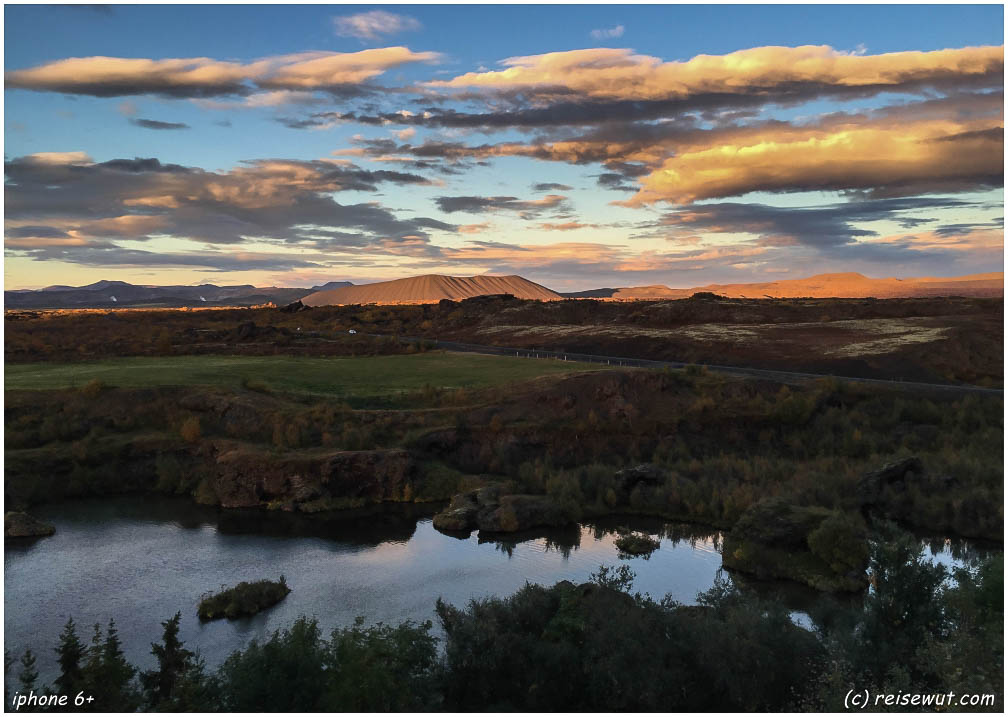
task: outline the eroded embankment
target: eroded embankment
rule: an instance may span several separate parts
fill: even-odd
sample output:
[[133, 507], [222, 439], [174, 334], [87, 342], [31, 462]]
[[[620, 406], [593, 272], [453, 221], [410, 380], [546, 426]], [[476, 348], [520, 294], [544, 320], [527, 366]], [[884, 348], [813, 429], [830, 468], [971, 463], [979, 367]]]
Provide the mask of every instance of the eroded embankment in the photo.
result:
[[[185, 388], [118, 389], [96, 385], [60, 391], [8, 391], [5, 498], [15, 508], [58, 498], [138, 491], [184, 494], [203, 504], [312, 513], [386, 502], [456, 500], [438, 522], [446, 530], [512, 531], [615, 513], [638, 513], [729, 528], [737, 526], [739, 568], [763, 552], [752, 545], [774, 546], [776, 539], [745, 530], [745, 515], [767, 510], [767, 498], [793, 508], [770, 510], [770, 514], [790, 516], [789, 540], [842, 578], [858, 568], [867, 517], [892, 519], [937, 533], [998, 540], [1002, 533], [1001, 400], [976, 397], [927, 399], [824, 381], [798, 389], [773, 383], [711, 376], [701, 371], [595, 371], [482, 390], [426, 391], [401, 400], [397, 410], [355, 409], [327, 397], [280, 395], [260, 390]], [[865, 476], [894, 461], [911, 457], [913, 465], [867, 486]], [[833, 545], [851, 546], [830, 554]]]

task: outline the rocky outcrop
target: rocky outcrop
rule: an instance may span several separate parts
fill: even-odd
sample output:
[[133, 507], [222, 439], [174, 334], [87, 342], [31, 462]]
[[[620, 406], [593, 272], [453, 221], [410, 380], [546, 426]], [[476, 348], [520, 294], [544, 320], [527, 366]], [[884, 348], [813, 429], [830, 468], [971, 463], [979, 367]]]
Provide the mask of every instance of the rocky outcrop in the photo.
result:
[[433, 518], [434, 527], [445, 532], [468, 532], [475, 529], [489, 533], [510, 533], [537, 527], [550, 527], [567, 525], [572, 522], [565, 510], [549, 496], [518, 494], [504, 494], [505, 487], [496, 485], [477, 489], [455, 496], [448, 507]]
[[818, 590], [830, 592], [856, 592], [864, 589], [868, 583], [866, 571], [868, 554], [867, 531], [859, 516], [846, 514], [819, 507], [793, 505], [777, 497], [763, 500], [749, 508], [724, 538], [722, 556], [723, 566], [763, 579], [784, 579], [802, 583]]
[[621, 470], [615, 473], [615, 477], [619, 484], [621, 490], [627, 493], [631, 492], [639, 483], [643, 483], [647, 485], [659, 485], [664, 482], [666, 476], [664, 470], [657, 466], [652, 464], [642, 464], [637, 466]]
[[55, 527], [24, 512], [12, 511], [5, 513], [5, 538], [18, 538], [52, 536], [55, 532]]
[[887, 464], [877, 471], [866, 473], [859, 481], [857, 487], [857, 493], [860, 504], [866, 508], [876, 505], [885, 489], [890, 488], [897, 492], [902, 492], [908, 484], [923, 477], [924, 473], [923, 465], [919, 458], [911, 457], [903, 460]]
[[267, 507], [303, 512], [315, 512], [387, 501], [410, 501], [417, 490], [414, 481], [416, 469], [411, 456], [404, 450], [340, 451], [306, 455], [302, 453], [283, 456], [265, 456], [260, 452], [244, 447], [231, 447], [219, 453], [211, 486], [221, 506], [226, 508]]

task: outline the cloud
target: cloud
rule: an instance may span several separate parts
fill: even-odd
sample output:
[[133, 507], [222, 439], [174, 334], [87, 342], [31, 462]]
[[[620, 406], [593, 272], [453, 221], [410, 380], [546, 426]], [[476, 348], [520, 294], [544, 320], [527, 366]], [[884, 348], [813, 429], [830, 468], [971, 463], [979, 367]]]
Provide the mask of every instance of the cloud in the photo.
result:
[[1003, 185], [1003, 131], [988, 132], [990, 120], [980, 119], [981, 128], [949, 120], [926, 120], [919, 122], [854, 121], [825, 123], [819, 126], [770, 126], [740, 136], [711, 137], [709, 144], [679, 145], [675, 156], [666, 159], [648, 175], [642, 178], [640, 192], [622, 204], [636, 206], [662, 201], [685, 205], [703, 199], [739, 196], [753, 191], [788, 192], [816, 190], [861, 191], [870, 196], [904, 196], [924, 192], [966, 191]]
[[121, 247], [114, 245], [104, 244], [83, 246], [73, 245], [53, 245], [30, 252], [30, 256], [39, 261], [56, 261], [96, 267], [125, 266], [148, 267], [194, 267], [223, 272], [259, 270], [285, 271], [294, 269], [321, 268], [325, 266], [323, 257], [307, 257], [288, 254], [255, 252], [224, 252], [208, 250], [196, 252], [157, 252]]
[[579, 222], [577, 221], [569, 221], [571, 222], [557, 223], [545, 222], [538, 225], [539, 228], [545, 231], [569, 231], [587, 228], [594, 228], [599, 225]]
[[558, 183], [537, 183], [532, 185], [532, 190], [538, 192], [551, 191], [569, 191], [574, 188], [570, 186]]
[[85, 152], [81, 151], [72, 151], [70, 152], [42, 152], [31, 154], [21, 158], [21, 162], [26, 165], [39, 164], [64, 165], [89, 164], [94, 160]]
[[418, 31], [422, 29], [422, 24], [415, 18], [379, 10], [345, 16], [333, 17], [336, 35], [347, 37], [354, 37], [364, 40], [375, 41], [383, 37], [398, 34], [404, 32]]
[[474, 224], [461, 225], [457, 228], [459, 233], [464, 234], [474, 234], [481, 233], [488, 230], [490, 227], [490, 223], [478, 223]]
[[117, 106], [117, 112], [126, 117], [134, 117], [139, 111], [135, 103], [130, 101], [124, 101]]
[[759, 94], [772, 101], [775, 95], [785, 96], [797, 92], [821, 92], [831, 88], [843, 89], [866, 88], [876, 92], [939, 84], [952, 88], [972, 79], [993, 87], [1002, 83], [1004, 59], [1003, 47], [988, 46], [920, 52], [899, 52], [876, 55], [856, 55], [838, 51], [828, 46], [808, 46], [793, 47], [761, 46], [721, 55], [699, 55], [685, 62], [664, 62], [656, 57], [633, 54], [631, 50], [599, 48], [514, 57], [501, 61], [507, 69], [463, 74], [452, 79], [427, 83], [430, 87], [517, 90], [541, 98], [630, 100], [664, 100], [719, 93], [734, 95]]
[[599, 29], [594, 29], [590, 32], [590, 36], [594, 39], [599, 40], [615, 38], [618, 38], [623, 36], [625, 29], [623, 25], [616, 25], [616, 27]]
[[985, 93], [957, 93], [950, 97], [884, 107], [856, 114], [836, 113], [805, 121], [766, 120], [706, 128], [686, 118], [661, 122], [609, 123], [581, 133], [567, 132], [565, 137], [475, 145], [433, 140], [417, 145], [368, 140], [358, 141], [358, 148], [344, 153], [405, 161], [409, 158], [447, 162], [463, 166], [465, 162], [512, 156], [577, 164], [600, 164], [607, 170], [596, 177], [601, 187], [637, 193], [622, 204], [632, 207], [664, 201], [684, 205], [703, 199], [739, 196], [755, 191], [783, 192], [818, 191], [858, 192], [872, 197], [913, 195], [922, 192], [957, 192], [1003, 186], [1003, 93]]
[[723, 202], [715, 204], [697, 205], [667, 213], [655, 224], [649, 226], [660, 229], [672, 229], [673, 233], [667, 237], [673, 239], [681, 232], [691, 235], [696, 233], [717, 234], [754, 234], [764, 246], [789, 246], [802, 245], [816, 247], [848, 245], [865, 238], [878, 236], [874, 230], [860, 228], [855, 224], [885, 220], [907, 223], [925, 223], [933, 220], [907, 214], [941, 210], [975, 208], [972, 203], [945, 197], [919, 197], [915, 198], [847, 202], [813, 207], [777, 207], [767, 205]]
[[268, 57], [248, 63], [221, 61], [206, 58], [154, 59], [102, 57], [69, 58], [27, 69], [6, 71], [5, 76], [6, 89], [24, 89], [106, 97], [150, 94], [176, 98], [201, 98], [250, 95], [255, 92], [280, 90], [341, 92], [360, 85], [395, 67], [408, 63], [436, 61], [440, 55], [432, 52], [413, 52], [405, 47], [386, 47], [346, 53], [316, 51]]
[[562, 195], [550, 194], [539, 200], [520, 200], [515, 197], [505, 196], [488, 197], [472, 196], [441, 196], [435, 198], [435, 202], [440, 210], [446, 213], [462, 212], [471, 213], [491, 213], [501, 211], [511, 211], [518, 212], [523, 219], [530, 219], [547, 210], [565, 208], [567, 198]]
[[177, 130], [190, 129], [190, 125], [183, 123], [179, 123], [165, 122], [156, 120], [144, 119], [130, 119], [130, 124], [140, 127], [153, 130]]
[[[373, 192], [383, 183], [403, 185], [427, 183], [423, 177], [402, 172], [365, 170], [345, 160], [300, 161], [277, 159], [254, 160], [225, 172], [212, 172], [197, 168], [163, 163], [153, 158], [119, 159], [96, 163], [81, 153], [69, 152], [16, 158], [5, 163], [5, 249], [38, 260], [56, 260], [93, 265], [114, 264], [211, 266], [223, 270], [324, 265], [327, 256], [350, 252], [377, 251], [388, 254], [404, 251], [420, 252], [433, 231], [455, 233], [456, 226], [428, 217], [403, 218], [374, 202], [339, 203], [332, 194], [353, 190]], [[211, 245], [199, 251], [163, 253], [138, 249], [123, 242], [147, 242], [158, 237]], [[223, 244], [236, 248], [249, 243], [273, 245], [278, 250], [266, 256], [260, 251], [246, 261], [240, 251], [234, 258], [216, 248]]]

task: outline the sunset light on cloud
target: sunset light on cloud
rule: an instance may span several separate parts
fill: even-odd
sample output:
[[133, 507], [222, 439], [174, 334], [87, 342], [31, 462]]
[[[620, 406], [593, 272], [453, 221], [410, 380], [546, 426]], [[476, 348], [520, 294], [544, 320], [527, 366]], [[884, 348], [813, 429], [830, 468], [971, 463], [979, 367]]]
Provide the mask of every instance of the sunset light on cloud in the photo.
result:
[[140, 283], [298, 285], [336, 280], [360, 282], [420, 274], [516, 274], [558, 290], [661, 284], [686, 287], [716, 282], [770, 281], [784, 274], [857, 271], [873, 276], [947, 276], [1000, 271], [1003, 263], [1003, 7], [933, 6], [127, 6], [100, 13], [64, 6], [6, 6], [5, 282], [8, 290], [116, 279]]

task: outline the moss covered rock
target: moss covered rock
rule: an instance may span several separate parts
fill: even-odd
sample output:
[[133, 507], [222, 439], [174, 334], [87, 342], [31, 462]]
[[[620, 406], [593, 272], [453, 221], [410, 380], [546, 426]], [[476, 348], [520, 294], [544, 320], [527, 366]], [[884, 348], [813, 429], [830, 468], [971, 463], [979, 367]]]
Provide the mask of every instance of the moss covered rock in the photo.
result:
[[866, 572], [868, 554], [867, 531], [861, 517], [819, 507], [796, 506], [777, 498], [762, 501], [748, 509], [724, 539], [723, 552], [723, 565], [761, 579], [786, 579], [802, 583], [819, 590], [833, 592], [862, 590], [869, 584]]

